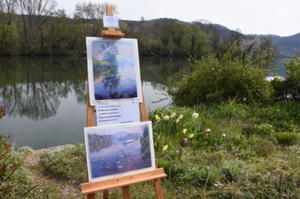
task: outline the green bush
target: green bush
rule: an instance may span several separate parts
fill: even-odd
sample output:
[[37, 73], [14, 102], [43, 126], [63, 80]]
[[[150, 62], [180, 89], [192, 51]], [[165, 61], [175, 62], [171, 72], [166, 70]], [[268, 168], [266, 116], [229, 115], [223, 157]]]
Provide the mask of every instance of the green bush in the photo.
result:
[[20, 153], [15, 151], [10, 144], [7, 144], [9, 139], [7, 136], [0, 136], [0, 198], [3, 199], [21, 199], [19, 198], [26, 199], [42, 199], [49, 198], [52, 187], [47, 188], [37, 185], [30, 181], [28, 177], [29, 173], [27, 169], [24, 165], [25, 154], [25, 150], [20, 150]]
[[277, 78], [271, 81], [271, 83], [274, 89], [274, 97], [277, 101], [285, 99], [292, 100], [300, 101], [300, 57], [294, 59], [288, 63], [284, 64], [287, 70], [287, 75], [285, 79], [281, 80]]
[[253, 135], [251, 134], [255, 134], [263, 136], [270, 135], [274, 130], [272, 125], [265, 123], [261, 124], [248, 125], [242, 128], [242, 133], [248, 136]]
[[87, 175], [86, 158], [85, 153], [84, 144], [79, 144], [74, 146], [66, 148], [60, 151], [55, 151], [47, 153], [42, 155], [40, 165], [46, 172], [49, 175], [60, 179], [69, 180], [75, 180], [79, 182], [83, 182], [87, 180]]
[[300, 138], [298, 133], [288, 132], [278, 132], [273, 134], [275, 135], [275, 136], [277, 140], [280, 145], [288, 146], [297, 144], [298, 142], [299, 144]]
[[186, 75], [176, 84], [174, 89], [170, 90], [170, 93], [173, 97], [174, 104], [181, 106], [192, 106], [201, 102], [210, 103], [219, 103], [233, 99], [234, 99], [238, 102], [248, 103], [261, 102], [265, 102], [271, 99], [272, 89], [270, 83], [265, 80], [266, 70], [262, 69], [255, 65], [250, 60], [239, 55], [239, 47], [234, 43], [230, 48], [220, 59], [213, 55], [208, 56], [194, 62], [194, 71], [191, 75]]

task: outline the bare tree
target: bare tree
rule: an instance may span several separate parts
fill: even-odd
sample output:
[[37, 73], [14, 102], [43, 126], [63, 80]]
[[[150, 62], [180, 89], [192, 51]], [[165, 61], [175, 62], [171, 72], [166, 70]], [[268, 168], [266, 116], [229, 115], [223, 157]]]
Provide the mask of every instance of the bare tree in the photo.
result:
[[54, 9], [56, 6], [56, 1], [54, 0], [18, 0], [17, 6], [18, 4], [18, 9], [19, 13], [23, 15], [36, 16], [40, 16], [44, 15], [46, 16], [50, 14]]
[[23, 25], [23, 33], [24, 37], [23, 42], [23, 46], [28, 50], [32, 49], [31, 48], [30, 43], [32, 42], [34, 37], [38, 37], [39, 32], [41, 32], [42, 26], [45, 20], [45, 16], [47, 16], [51, 15], [54, 10], [56, 6], [56, 1], [54, 0], [18, 0], [17, 3], [17, 8], [18, 14], [20, 14], [22, 19]]
[[14, 0], [0, 0], [0, 10], [4, 12], [4, 13], [13, 14], [15, 12], [16, 2], [18, 1]]
[[[101, 19], [102, 17], [105, 13], [105, 9], [108, 4], [104, 3], [105, 4], [86, 2], [80, 2], [76, 4], [74, 17], [76, 18], [83, 19]], [[116, 7], [114, 4], [113, 7], [114, 12], [116, 12]]]
[[80, 2], [76, 4], [75, 11], [75, 16], [76, 18], [85, 19], [98, 19], [102, 18], [103, 15], [105, 10], [105, 6], [101, 4], [88, 2]]

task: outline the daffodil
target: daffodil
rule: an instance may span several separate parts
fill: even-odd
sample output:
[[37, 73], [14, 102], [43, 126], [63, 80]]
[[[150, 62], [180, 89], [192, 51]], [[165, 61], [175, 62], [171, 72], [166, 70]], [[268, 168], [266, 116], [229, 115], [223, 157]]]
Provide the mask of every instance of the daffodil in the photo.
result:
[[183, 129], [182, 132], [184, 134], [186, 134], [187, 130], [188, 129]]
[[183, 115], [181, 113], [178, 118], [180, 121], [183, 117]]
[[178, 119], [177, 118], [176, 123], [179, 123], [180, 119]]
[[190, 134], [189, 137], [189, 138], [193, 138], [194, 136], [194, 134]]
[[161, 119], [159, 115], [155, 115], [155, 119], [158, 121], [160, 121], [160, 119]]
[[169, 120], [170, 118], [170, 116], [168, 115], [166, 115], [162, 118], [165, 120]]
[[168, 149], [168, 145], [164, 145], [166, 146], [163, 146], [162, 150], [165, 151]]
[[171, 115], [172, 119], [173, 118], [177, 115], [176, 114], [174, 111]]
[[199, 117], [199, 114], [195, 112], [192, 114], [193, 119], [194, 118], [195, 119]]

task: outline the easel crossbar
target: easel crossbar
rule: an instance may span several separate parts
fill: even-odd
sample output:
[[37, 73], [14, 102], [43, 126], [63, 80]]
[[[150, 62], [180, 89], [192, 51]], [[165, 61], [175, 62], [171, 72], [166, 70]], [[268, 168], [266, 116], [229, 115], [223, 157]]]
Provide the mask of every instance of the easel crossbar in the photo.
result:
[[157, 169], [140, 173], [126, 176], [124, 176], [117, 178], [105, 180], [97, 182], [90, 182], [81, 184], [81, 190], [83, 194], [88, 194], [102, 191], [119, 187], [122, 187], [147, 181], [154, 180], [162, 178], [167, 177], [167, 176], [164, 172], [163, 168], [159, 168]]

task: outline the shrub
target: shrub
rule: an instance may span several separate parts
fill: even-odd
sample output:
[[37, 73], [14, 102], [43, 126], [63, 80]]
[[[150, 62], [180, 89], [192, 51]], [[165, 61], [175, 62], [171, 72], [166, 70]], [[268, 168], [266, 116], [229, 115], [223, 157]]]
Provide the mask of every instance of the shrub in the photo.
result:
[[285, 99], [294, 100], [300, 101], [300, 57], [294, 59], [288, 63], [284, 64], [287, 70], [287, 75], [285, 80], [281, 80], [276, 78], [275, 79], [271, 81], [271, 83], [274, 89], [274, 98], [277, 100], [281, 100]]
[[272, 125], [265, 123], [261, 124], [248, 125], [242, 128], [242, 133], [248, 136], [253, 135], [251, 134], [255, 134], [263, 136], [270, 135], [274, 130]]
[[300, 138], [298, 133], [288, 132], [278, 132], [273, 134], [275, 135], [275, 136], [277, 140], [280, 145], [288, 146], [297, 144], [298, 142], [299, 144]]
[[86, 159], [85, 155], [84, 144], [79, 144], [68, 148], [66, 148], [60, 151], [55, 151], [47, 153], [43, 155], [42, 155], [40, 164], [42, 168], [46, 171], [47, 174], [53, 177], [56, 177], [60, 179], [69, 180], [75, 180], [79, 182], [82, 182], [87, 180], [87, 176]]
[[38, 198], [43, 198], [42, 194], [48, 194], [42, 192], [45, 190], [41, 190], [37, 192], [36, 189], [39, 185], [34, 185], [28, 178], [26, 169], [24, 166], [24, 157], [25, 157], [22, 153], [18, 153], [12, 149], [11, 145], [7, 144], [9, 138], [6, 136], [0, 136], [0, 199], [5, 198], [16, 199], [23, 198], [21, 199]]
[[241, 56], [237, 56], [239, 49], [234, 43], [226, 54], [224, 54], [220, 59], [213, 55], [194, 61], [194, 71], [191, 75], [186, 75], [176, 84], [175, 89], [169, 91], [173, 98], [173, 102], [177, 105], [181, 106], [183, 105], [192, 106], [201, 102], [212, 103], [220, 103], [234, 98], [238, 102], [249, 103], [270, 101], [272, 89], [269, 83], [265, 80], [266, 70], [259, 68], [249, 60]]

